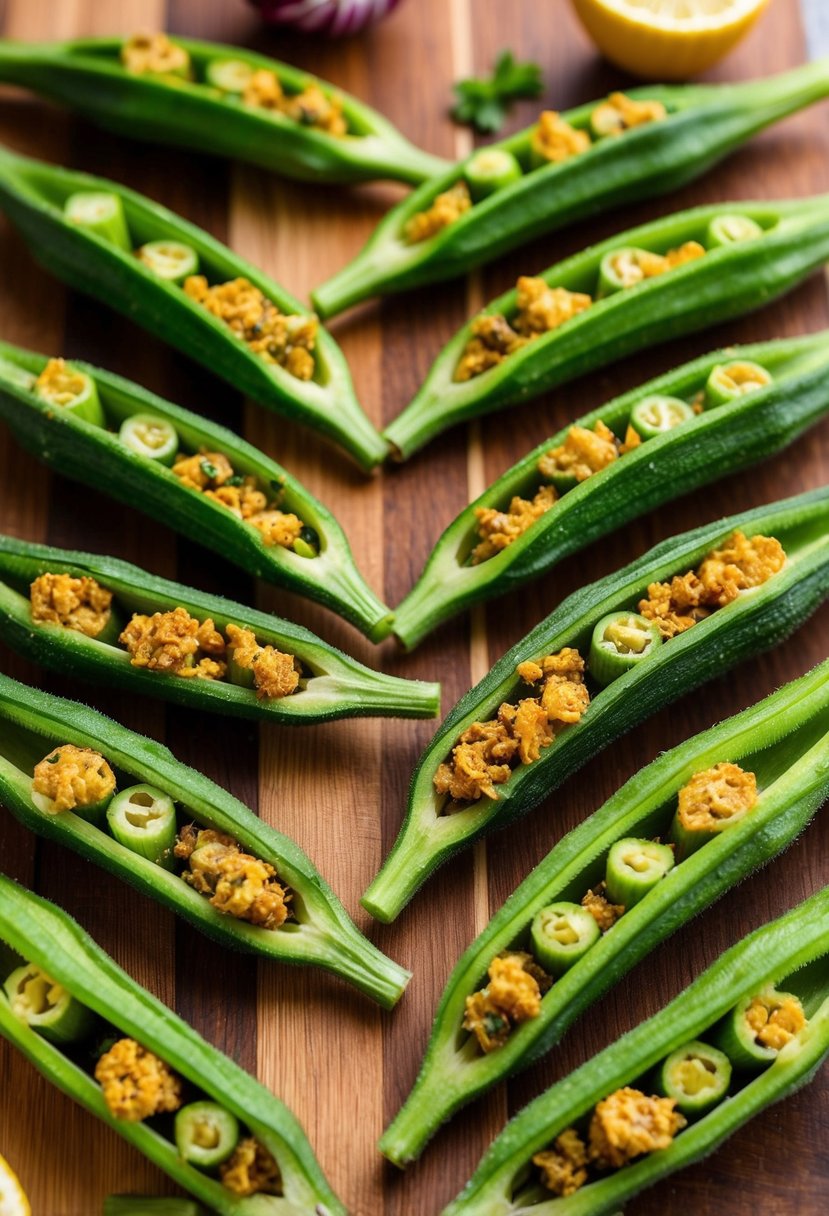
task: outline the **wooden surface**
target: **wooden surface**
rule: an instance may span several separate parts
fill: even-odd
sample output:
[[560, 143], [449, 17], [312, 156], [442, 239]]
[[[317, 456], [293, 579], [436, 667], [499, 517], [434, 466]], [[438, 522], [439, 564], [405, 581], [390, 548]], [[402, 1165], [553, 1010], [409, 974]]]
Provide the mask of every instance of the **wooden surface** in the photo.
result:
[[[826, 882], [829, 818], [826, 811], [772, 869], [746, 882], [650, 957], [576, 1025], [549, 1059], [461, 1113], [404, 1176], [382, 1162], [373, 1145], [414, 1079], [437, 998], [456, 957], [518, 882], [559, 837], [660, 751], [756, 700], [825, 657], [829, 614], [825, 608], [788, 643], [682, 701], [605, 752], [520, 825], [444, 869], [391, 928], [369, 927], [375, 941], [416, 973], [400, 1008], [389, 1016], [322, 974], [256, 963], [221, 952], [162, 910], [77, 857], [35, 841], [4, 814], [0, 817], [0, 867], [69, 909], [131, 973], [284, 1098], [300, 1117], [335, 1188], [357, 1216], [430, 1216], [454, 1195], [510, 1112], [670, 998], [742, 934], [783, 911]], [[613, 395], [714, 346], [816, 330], [829, 324], [825, 278], [817, 275], [785, 300], [744, 321], [631, 359], [510, 414], [449, 433], [403, 468], [366, 482], [324, 444], [257, 408], [106, 309], [68, 292], [36, 267], [15, 233], [0, 219], [0, 337], [45, 351], [95, 361], [235, 427], [298, 474], [338, 515], [372, 584], [393, 605], [407, 592], [440, 531], [468, 499], [542, 437]], [[389, 22], [358, 41], [325, 47], [262, 33], [246, 4], [225, 0], [0, 0], [0, 28], [5, 36], [42, 39], [156, 28], [257, 46], [320, 72], [383, 110], [415, 141], [443, 156], [465, 152], [468, 137], [444, 117], [452, 79], [487, 67], [502, 45], [543, 64], [547, 105], [562, 108], [597, 96], [621, 81], [595, 57], [563, 1], [409, 0]], [[389, 671], [443, 680], [445, 710], [499, 655], [572, 589], [635, 557], [665, 535], [823, 483], [829, 470], [829, 426], [823, 425], [765, 466], [667, 507], [565, 563], [533, 588], [445, 628], [409, 659], [374, 649], [324, 611], [262, 586], [141, 516], [48, 473], [0, 434], [0, 529], [33, 540], [98, 550], [293, 617]], [[166, 741], [179, 758], [204, 770], [305, 846], [362, 925], [357, 900], [399, 827], [410, 772], [431, 725], [373, 721], [307, 728], [255, 728], [55, 680], [2, 652], [2, 671], [95, 704], [129, 725]], [[303, 296], [356, 252], [395, 190], [292, 186], [259, 171], [109, 137], [24, 93], [0, 94], [0, 140], [35, 155], [113, 177], [145, 192], [204, 226]], [[829, 130], [825, 105], [764, 135], [694, 187], [538, 242], [471, 279], [362, 309], [332, 326], [350, 361], [361, 398], [375, 421], [390, 420], [409, 399], [442, 343], [476, 304], [592, 240], [682, 206], [728, 198], [795, 196], [829, 190]], [[764, 1115], [706, 1163], [675, 1177], [628, 1205], [633, 1216], [679, 1212], [817, 1216], [829, 1207], [829, 1077]], [[53, 1090], [5, 1044], [0, 1042], [0, 1150], [17, 1166], [39, 1216], [95, 1216], [108, 1192], [172, 1193], [172, 1186], [134, 1151]], [[806, 57], [796, 0], [776, 0], [765, 19], [713, 78], [730, 79], [785, 69]], [[532, 121], [536, 105], [517, 106], [514, 126]]]

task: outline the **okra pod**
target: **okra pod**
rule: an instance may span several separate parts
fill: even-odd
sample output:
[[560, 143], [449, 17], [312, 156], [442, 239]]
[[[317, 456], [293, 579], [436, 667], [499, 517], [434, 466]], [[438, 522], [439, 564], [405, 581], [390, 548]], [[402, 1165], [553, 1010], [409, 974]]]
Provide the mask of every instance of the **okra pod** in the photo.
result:
[[[302, 484], [275, 461], [231, 431], [159, 397], [131, 381], [81, 362], [62, 363], [64, 370], [87, 377], [96, 386], [102, 417], [98, 426], [42, 397], [36, 385], [59, 361], [0, 342], [0, 414], [26, 449], [57, 471], [140, 509], [187, 537], [199, 536], [200, 542], [252, 574], [323, 603], [369, 636], [387, 635], [391, 613], [361, 577], [345, 535], [333, 515]], [[310, 530], [315, 544], [309, 547], [302, 537]]]
[[[235, 46], [155, 35], [156, 50], [177, 49], [188, 70], [182, 75], [146, 66], [154, 46], [147, 45], [148, 57], [140, 67], [123, 62], [138, 39], [101, 38], [52, 43], [27, 43], [4, 40], [0, 47], [0, 80], [28, 87], [79, 112], [99, 126], [131, 138], [189, 148], [255, 164], [298, 180], [352, 183], [382, 179], [417, 184], [447, 170], [448, 162], [414, 146], [380, 113], [328, 83], [280, 61]], [[797, 98], [793, 93], [788, 109], [808, 104], [808, 80], [803, 81]]]
[[[358, 930], [306, 854], [287, 837], [263, 823], [240, 802], [203, 775], [176, 760], [166, 747], [128, 730], [94, 710], [19, 683], [0, 674], [0, 797], [6, 807], [31, 831], [75, 850], [167, 907], [218, 942], [235, 949], [284, 962], [317, 965], [347, 980], [387, 1008], [401, 996], [409, 974], [382, 954]], [[174, 870], [125, 845], [107, 831], [106, 819], [99, 827], [75, 813], [76, 795], [66, 789], [84, 748], [106, 761], [124, 787], [145, 784], [176, 802], [178, 830]], [[52, 814], [41, 810], [32, 799], [33, 787], [49, 780], [50, 773], [42, 758], [56, 754], [64, 760], [53, 772], [63, 796]], [[60, 973], [48, 973], [60, 982]]]
[[[16, 1017], [4, 997], [0, 996], [0, 1032], [54, 1085], [109, 1126], [218, 1216], [239, 1216], [244, 1212], [292, 1216], [344, 1216], [345, 1210], [329, 1186], [298, 1121], [283, 1103], [127, 975], [68, 915], [50, 903], [0, 875], [0, 937], [52, 976], [79, 1002], [110, 1025], [119, 1042], [94, 1065], [89, 1052], [71, 1054], [41, 1037]], [[155, 1110], [145, 1107], [148, 1098], [161, 1097], [155, 1111], [175, 1111], [185, 1083], [215, 1102], [239, 1121], [270, 1163], [272, 1186], [244, 1191], [227, 1173], [216, 1179], [180, 1157], [167, 1115], [145, 1122]], [[139, 1091], [128, 1062], [127, 1046], [145, 1065]], [[107, 1071], [106, 1062], [120, 1046], [124, 1064]]]
[[[709, 353], [610, 401], [539, 444], [458, 515], [439, 539], [417, 583], [394, 612], [393, 632], [405, 647], [412, 648], [438, 624], [475, 603], [511, 591], [556, 565], [562, 558], [673, 497], [706, 484], [728, 472], [741, 470], [781, 449], [829, 412], [829, 331], [803, 337], [780, 340]], [[749, 360], [760, 364], [773, 378], [766, 388], [741, 394], [713, 408], [704, 393], [713, 367]], [[624, 443], [640, 403], [656, 397], [675, 398], [697, 411], [685, 422], [633, 446]], [[570, 491], [543, 499], [545, 485], [551, 480], [548, 455], [577, 445], [594, 444], [598, 454], [580, 470], [583, 476]], [[612, 435], [596, 436], [605, 426]]]
[[205, 1211], [200, 1205], [185, 1199], [171, 1199], [122, 1195], [114, 1195], [106, 1198], [103, 1210], [103, 1216], [206, 1216]]
[[[203, 230], [146, 197], [116, 183], [30, 159], [0, 148], [0, 207], [18, 227], [40, 263], [72, 287], [104, 302], [189, 356], [261, 404], [313, 427], [344, 449], [367, 471], [384, 459], [388, 448], [359, 406], [342, 350], [302, 304], [271, 279]], [[193, 251], [201, 271], [181, 284], [158, 274], [144, 259], [101, 235], [90, 225], [71, 221], [64, 209], [70, 196], [89, 193], [109, 195], [120, 203], [135, 252], [153, 241], [175, 242]]]
[[[581, 1013], [669, 935], [754, 870], [769, 862], [800, 834], [829, 794], [829, 665], [828, 661], [756, 704], [664, 753], [625, 783], [601, 808], [561, 839], [504, 904], [458, 962], [441, 997], [421, 1071], [412, 1092], [379, 1143], [383, 1152], [399, 1166], [417, 1157], [441, 1123], [465, 1103], [552, 1048]], [[607, 901], [618, 903], [619, 890], [609, 884], [605, 900], [594, 898], [618, 843], [632, 836], [658, 836], [667, 830], [679, 792], [693, 776], [726, 759], [755, 774], [760, 794], [751, 813], [686, 860], [670, 867], [645, 895], [622, 906], [618, 915], [609, 915]], [[473, 1030], [464, 1026], [494, 958], [525, 949], [555, 978], [550, 988], [541, 995], [535, 1016], [511, 1022], [503, 1042], [494, 1050], [482, 1051]], [[583, 901], [582, 911], [598, 926], [592, 908], [607, 927], [561, 976], [549, 970], [536, 947], [533, 928], [542, 909], [565, 901]]]
[[[780, 642], [814, 611], [829, 591], [829, 491], [822, 489], [716, 522], [664, 541], [625, 568], [575, 592], [514, 647], [456, 705], [421, 756], [410, 787], [406, 818], [390, 855], [363, 897], [364, 906], [383, 922], [392, 920], [439, 864], [489, 830], [500, 827], [533, 809], [562, 781], [620, 735], [652, 713], [740, 661]], [[665, 640], [649, 658], [597, 690], [578, 648], [586, 648], [596, 623], [612, 611], [637, 610], [658, 622]], [[744, 575], [726, 591], [722, 583], [726, 565], [733, 560], [743, 570], [755, 560], [756, 581]], [[686, 589], [697, 607], [675, 601]]]
[[484, 150], [503, 153], [518, 161], [522, 173], [478, 201], [429, 238], [412, 242], [407, 239], [407, 226], [413, 218], [429, 211], [439, 196], [466, 181], [474, 198], [476, 153], [419, 188], [389, 212], [357, 257], [312, 294], [320, 315], [328, 317], [370, 296], [395, 292], [457, 276], [539, 236], [596, 213], [639, 198], [668, 192], [700, 175], [757, 131], [829, 95], [829, 65], [821, 61], [777, 76], [734, 85], [669, 87], [656, 85], [629, 91], [635, 102], [652, 101], [665, 108], [664, 117], [590, 140], [586, 135], [597, 101], [561, 114], [561, 121], [575, 132], [561, 159], [543, 159], [538, 167], [532, 164], [532, 143], [538, 124]]
[[[512, 1120], [488, 1150], [466, 1188], [444, 1209], [443, 1216], [530, 1216], [601, 1216], [615, 1212], [645, 1187], [710, 1153], [747, 1121], [810, 1080], [829, 1053], [829, 887], [774, 921], [765, 925], [728, 950], [669, 1004], [546, 1091]], [[764, 984], [785, 977], [785, 985], [797, 994], [804, 1022], [765, 1070], [741, 1082], [731, 1095], [689, 1125], [670, 1100], [648, 1097], [651, 1070], [691, 1040], [708, 1040], [712, 1026], [740, 999]], [[630, 1135], [635, 1123], [644, 1136]]]
[[[105, 683], [218, 713], [298, 724], [356, 716], [387, 715], [434, 717], [439, 709], [439, 685], [374, 672], [304, 628], [243, 605], [172, 582], [114, 558], [52, 548], [0, 535], [0, 636], [13, 649], [70, 677]], [[250, 686], [232, 680], [241, 655], [250, 675]], [[107, 630], [110, 618], [121, 622], [121, 629], [105, 642], [95, 632]]]
[[[763, 235], [719, 246], [707, 245], [709, 225], [723, 212], [722, 203], [679, 212], [614, 236], [553, 266], [534, 277], [519, 277], [518, 287], [495, 300], [456, 333], [439, 354], [414, 398], [383, 433], [397, 458], [404, 459], [447, 428], [464, 420], [528, 401], [547, 390], [636, 350], [745, 314], [785, 293], [829, 258], [829, 195], [792, 201], [728, 203], [732, 212], [756, 221]], [[620, 255], [631, 246], [639, 250], [647, 267], [631, 285], [598, 299], [599, 269], [606, 258]]]

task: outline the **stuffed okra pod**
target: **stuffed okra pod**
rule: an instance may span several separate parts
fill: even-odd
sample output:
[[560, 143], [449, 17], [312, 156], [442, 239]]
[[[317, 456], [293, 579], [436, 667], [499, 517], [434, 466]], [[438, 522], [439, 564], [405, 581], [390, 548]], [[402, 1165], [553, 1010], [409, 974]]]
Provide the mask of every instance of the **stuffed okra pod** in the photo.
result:
[[[829, 887], [778, 919], [760, 928], [727, 951], [671, 1003], [542, 1094], [510, 1122], [485, 1155], [470, 1182], [442, 1216], [608, 1216], [649, 1185], [710, 1153], [746, 1122], [812, 1079], [829, 1052]], [[729, 1055], [728, 1032], [738, 1018], [743, 1036], [764, 1054], [748, 1066], [737, 1052]], [[707, 1111], [686, 1099], [706, 1084], [714, 1093]]]
[[511, 650], [455, 706], [419, 760], [410, 788], [407, 816], [391, 853], [362, 900], [367, 909], [382, 921], [392, 920], [437, 866], [478, 837], [528, 812], [615, 738], [652, 713], [740, 661], [778, 643], [805, 620], [829, 593], [829, 490], [823, 489], [731, 517], [664, 541], [625, 568], [573, 593]]
[[333, 515], [283, 467], [231, 431], [167, 401], [128, 380], [82, 362], [51, 359], [0, 342], [0, 414], [24, 446], [56, 471], [112, 495], [215, 551], [251, 573], [320, 602], [370, 636], [387, 634], [390, 610], [376, 597], [359, 573], [345, 535]]
[[394, 292], [457, 276], [547, 232], [634, 199], [668, 192], [698, 176], [759, 130], [829, 95], [829, 63], [824, 60], [769, 78], [731, 85], [642, 87], [559, 114], [546, 110], [535, 125], [505, 140], [480, 149], [418, 190], [391, 210], [355, 259], [312, 294], [320, 315], [330, 316], [369, 296]]
[[[552, 1047], [578, 1015], [667, 936], [752, 871], [768, 862], [795, 839], [829, 795], [829, 661], [752, 707], [662, 755], [626, 783], [603, 807], [563, 838], [510, 897], [458, 963], [441, 998], [423, 1067], [412, 1092], [381, 1141], [381, 1149], [399, 1166], [416, 1157], [439, 1125], [463, 1104]], [[685, 831], [693, 847], [682, 847], [678, 839]]]
[[416, 585], [396, 609], [391, 627], [402, 644], [410, 649], [442, 621], [477, 602], [506, 593], [555, 566], [564, 557], [662, 503], [779, 451], [829, 411], [829, 333], [713, 352], [614, 399], [543, 442], [498, 479], [451, 523], [438, 541]]
[[229, 947], [286, 962], [314, 964], [341, 976], [387, 1008], [397, 1002], [408, 980], [408, 973], [383, 955], [358, 930], [304, 852], [288, 838], [265, 824], [241, 803], [203, 775], [176, 760], [166, 747], [124, 728], [93, 709], [22, 685], [0, 674], [0, 800], [30, 830], [73, 849], [165, 905], [212, 938]]
[[416, 184], [445, 171], [449, 163], [414, 146], [382, 115], [332, 85], [294, 67], [235, 46], [168, 37], [161, 33], [45, 44], [4, 41], [0, 44], [0, 80], [25, 86], [77, 110], [98, 125], [129, 137], [180, 146], [247, 161], [299, 180], [352, 183], [386, 178]]
[[372, 671], [302, 627], [228, 600], [171, 582], [117, 559], [52, 548], [0, 535], [0, 638], [20, 654], [66, 675], [158, 696], [198, 709], [290, 724], [304, 724], [358, 716], [434, 717], [439, 710], [439, 686]]
[[[83, 1008], [94, 1021], [88, 1031], [67, 1044], [50, 1043], [30, 1022], [27, 994], [8, 982], [0, 995], [0, 1032], [53, 1084], [115, 1131], [218, 1216], [344, 1216], [345, 1210], [329, 1186], [299, 1123], [283, 1103], [131, 978], [65, 912], [0, 875], [0, 936], [18, 952], [30, 967], [51, 983], [50, 999], [57, 993]], [[208, 1169], [192, 1163], [175, 1142], [174, 1122], [200, 1096], [237, 1125], [224, 1159]]]
[[204, 231], [146, 197], [110, 181], [23, 157], [2, 148], [0, 152], [0, 206], [19, 228], [40, 262], [72, 287], [100, 299], [208, 368], [259, 403], [315, 428], [346, 450], [365, 469], [370, 469], [386, 456], [386, 445], [363, 412], [355, 396], [347, 364], [338, 345], [303, 306], [274, 281]]
[[777, 202], [731, 202], [685, 210], [621, 233], [583, 251], [533, 277], [521, 276], [516, 289], [493, 301], [451, 339], [438, 356], [416, 396], [384, 433], [401, 460], [447, 428], [463, 420], [527, 401], [552, 387], [643, 347], [745, 314], [781, 295], [829, 259], [829, 200], [828, 196]]

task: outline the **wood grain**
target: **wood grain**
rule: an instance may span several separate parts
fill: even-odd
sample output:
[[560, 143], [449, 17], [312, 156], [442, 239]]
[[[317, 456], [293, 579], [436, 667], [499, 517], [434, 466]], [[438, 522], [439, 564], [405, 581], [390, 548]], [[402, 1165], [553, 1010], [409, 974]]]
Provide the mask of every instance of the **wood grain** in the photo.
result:
[[[206, 771], [306, 847], [357, 919], [380, 945], [416, 973], [400, 1009], [387, 1016], [321, 973], [256, 964], [218, 951], [156, 907], [72, 855], [38, 844], [3, 814], [0, 820], [1, 867], [64, 905], [138, 978], [288, 1101], [302, 1120], [333, 1183], [356, 1216], [430, 1216], [456, 1192], [509, 1112], [666, 1001], [736, 938], [825, 883], [829, 830], [825, 813], [773, 868], [747, 882], [653, 955], [573, 1029], [551, 1057], [458, 1116], [405, 1176], [384, 1165], [373, 1144], [414, 1080], [437, 998], [456, 959], [488, 916], [553, 843], [659, 751], [762, 696], [825, 656], [829, 615], [825, 609], [783, 647], [731, 673], [621, 740], [517, 828], [447, 866], [391, 928], [372, 927], [358, 908], [359, 895], [398, 831], [411, 770], [432, 729], [429, 724], [370, 721], [311, 728], [250, 727], [51, 679], [4, 652], [1, 670], [93, 702], [126, 723], [167, 742], [180, 758]], [[127, 322], [64, 289], [39, 270], [4, 220], [0, 226], [0, 337], [101, 363], [238, 429], [293, 470], [339, 515], [369, 581], [393, 604], [410, 588], [438, 534], [474, 492], [567, 419], [715, 344], [816, 330], [829, 322], [826, 282], [817, 275], [785, 301], [734, 325], [632, 358], [522, 409], [443, 436], [408, 465], [367, 481], [315, 437], [255, 407]], [[0, 28], [6, 37], [47, 38], [159, 28], [263, 48], [328, 77], [380, 108], [415, 141], [441, 155], [460, 155], [469, 137], [444, 117], [453, 78], [486, 69], [502, 45], [542, 63], [548, 88], [543, 103], [563, 109], [623, 82], [594, 56], [566, 5], [486, 4], [481, 0], [410, 0], [391, 20], [357, 40], [331, 46], [262, 31], [248, 6], [223, 0], [0, 0]], [[773, 462], [662, 509], [567, 563], [524, 593], [445, 627], [412, 657], [370, 646], [326, 611], [261, 585], [133, 512], [48, 474], [0, 434], [0, 529], [26, 538], [107, 552], [295, 618], [384, 670], [443, 680], [445, 709], [508, 647], [570, 590], [639, 554], [657, 539], [705, 521], [823, 483], [829, 470], [829, 425], [822, 425]], [[354, 190], [294, 185], [249, 168], [109, 137], [22, 92], [1, 91], [0, 139], [40, 157], [112, 176], [144, 191], [206, 227], [302, 296], [355, 253], [399, 188], [376, 186]], [[364, 307], [334, 324], [367, 410], [376, 421], [389, 420], [412, 395], [438, 349], [469, 311], [513, 281], [606, 234], [677, 207], [722, 198], [796, 196], [829, 189], [829, 138], [825, 108], [791, 119], [679, 194], [550, 236], [463, 282]], [[689, 1210], [698, 1215], [818, 1216], [829, 1206], [829, 1166], [825, 1153], [829, 1090], [825, 1077], [736, 1136], [727, 1149], [628, 1205], [632, 1216]], [[166, 1180], [111, 1134], [52, 1091], [4, 1043], [0, 1046], [0, 1150], [15, 1163], [31, 1194], [35, 1216], [91, 1216], [111, 1190], [172, 1193]], [[738, 78], [785, 69], [805, 57], [796, 0], [777, 0], [751, 36], [711, 78]], [[538, 107], [518, 105], [511, 125], [526, 125]]]

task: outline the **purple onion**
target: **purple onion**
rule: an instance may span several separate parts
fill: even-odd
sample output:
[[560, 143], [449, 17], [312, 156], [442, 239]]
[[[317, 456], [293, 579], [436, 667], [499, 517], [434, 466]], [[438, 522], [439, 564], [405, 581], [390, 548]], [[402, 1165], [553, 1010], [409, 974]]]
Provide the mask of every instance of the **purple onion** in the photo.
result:
[[260, 10], [262, 18], [270, 24], [289, 26], [307, 33], [322, 33], [327, 36], [336, 37], [352, 34], [387, 15], [399, 4], [401, 0], [251, 0]]

